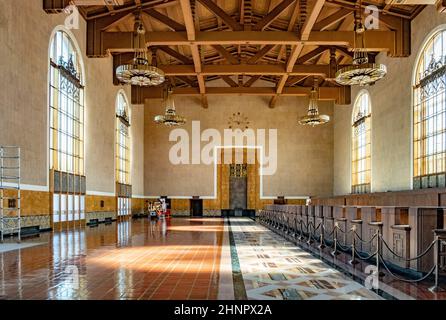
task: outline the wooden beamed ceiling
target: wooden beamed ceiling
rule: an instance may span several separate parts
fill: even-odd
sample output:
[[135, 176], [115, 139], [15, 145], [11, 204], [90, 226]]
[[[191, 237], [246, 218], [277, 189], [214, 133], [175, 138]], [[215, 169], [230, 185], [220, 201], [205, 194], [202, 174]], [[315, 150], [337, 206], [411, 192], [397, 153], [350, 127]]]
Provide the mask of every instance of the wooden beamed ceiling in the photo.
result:
[[[339, 104], [347, 104], [351, 101], [350, 88], [340, 87], [333, 79], [338, 68], [352, 63], [352, 49], [355, 43], [353, 30], [355, 10], [359, 9], [359, 1], [353, 0], [124, 0], [88, 0], [88, 5], [82, 4], [83, 0], [44, 0], [43, 7], [47, 13], [58, 13], [71, 4], [76, 4], [87, 23], [87, 57], [98, 58], [113, 54], [113, 74], [118, 65], [132, 60], [133, 56], [135, 13], [141, 10], [143, 22], [146, 28], [146, 44], [156, 55], [156, 62], [175, 86], [174, 93], [181, 95], [198, 95], [202, 97], [203, 107], [208, 107], [207, 95], [245, 94], [271, 96], [270, 107], [274, 107], [280, 96], [308, 95], [314, 78], [319, 76], [321, 85], [321, 98], [334, 100]], [[424, 5], [389, 5], [383, 0], [362, 0], [362, 7], [372, 4], [379, 8], [379, 29], [365, 31], [365, 46], [372, 60], [378, 52], [383, 52], [392, 57], [407, 57], [410, 53], [410, 21], [423, 9]], [[161, 88], [132, 88], [132, 103], [142, 103], [145, 98], [161, 97]], [[114, 84], [120, 84], [114, 76]]]

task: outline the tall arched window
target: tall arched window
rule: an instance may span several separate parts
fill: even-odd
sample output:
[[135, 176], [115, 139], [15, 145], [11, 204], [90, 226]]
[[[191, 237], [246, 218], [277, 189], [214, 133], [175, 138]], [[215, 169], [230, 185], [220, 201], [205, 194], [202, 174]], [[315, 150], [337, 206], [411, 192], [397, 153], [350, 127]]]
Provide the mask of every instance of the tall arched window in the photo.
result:
[[371, 112], [370, 97], [367, 91], [361, 91], [358, 95], [355, 102], [352, 117], [352, 193], [363, 193], [370, 192], [371, 180], [371, 127], [370, 122]]
[[445, 187], [446, 160], [445, 162], [446, 150], [446, 109], [445, 105], [446, 97], [445, 87], [446, 81], [446, 29], [444, 28], [435, 32], [425, 43], [415, 67], [413, 91], [414, 108], [413, 113], [413, 164], [414, 188]]
[[116, 126], [116, 171], [117, 193], [117, 208], [118, 216], [130, 215], [131, 211], [131, 196], [130, 173], [130, 157], [131, 145], [129, 129], [130, 129], [130, 111], [128, 102], [124, 93], [120, 92], [117, 97], [116, 104], [116, 117], [117, 121]]
[[53, 197], [53, 224], [74, 221], [79, 221], [85, 219], [85, 187], [84, 164], [84, 87], [81, 57], [73, 40], [66, 31], [57, 28], [50, 42], [49, 59], [49, 124], [50, 172]]

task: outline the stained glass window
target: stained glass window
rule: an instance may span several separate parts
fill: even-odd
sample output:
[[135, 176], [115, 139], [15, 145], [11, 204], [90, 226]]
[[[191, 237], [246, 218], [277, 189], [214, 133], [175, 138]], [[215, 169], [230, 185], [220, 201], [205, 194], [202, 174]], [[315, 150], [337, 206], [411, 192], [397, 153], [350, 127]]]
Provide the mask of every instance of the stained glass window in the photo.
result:
[[65, 172], [82, 175], [84, 174], [84, 89], [80, 64], [80, 57], [77, 52], [71, 39], [64, 31], [57, 31], [54, 36], [51, 43], [50, 52], [49, 98], [50, 118], [50, 168], [60, 171]]
[[416, 67], [414, 88], [413, 131], [413, 160], [414, 188], [445, 187], [445, 181], [446, 163], [445, 159], [446, 153], [446, 139], [445, 130], [446, 110], [445, 103], [446, 95], [445, 91], [446, 75], [446, 31], [442, 30], [435, 33], [426, 43], [419, 57]]
[[371, 178], [371, 138], [370, 119], [371, 115], [370, 96], [366, 91], [362, 91], [357, 97], [353, 108], [352, 129], [352, 193], [365, 193], [370, 192]]
[[130, 184], [130, 141], [129, 128], [130, 124], [129, 119], [129, 110], [127, 100], [123, 93], [119, 93], [117, 98], [116, 113], [117, 124], [116, 137], [116, 168], [117, 182], [124, 184]]
[[[116, 177], [118, 185], [121, 184], [126, 185], [130, 185], [130, 136], [129, 132], [130, 126], [130, 112], [127, 100], [123, 93], [119, 93], [117, 98], [116, 107], [116, 117], [117, 121], [116, 130]], [[130, 215], [131, 211], [131, 202], [130, 195], [118, 192], [117, 208], [118, 216], [123, 216]]]
[[62, 30], [58, 30], [54, 35], [50, 43], [49, 96], [49, 129], [50, 169], [60, 173], [53, 183], [58, 186], [58, 191], [53, 192], [52, 219], [53, 223], [58, 224], [85, 219], [85, 195], [80, 186], [80, 176], [84, 176], [84, 91], [83, 76], [81, 70], [81, 58], [70, 36]]

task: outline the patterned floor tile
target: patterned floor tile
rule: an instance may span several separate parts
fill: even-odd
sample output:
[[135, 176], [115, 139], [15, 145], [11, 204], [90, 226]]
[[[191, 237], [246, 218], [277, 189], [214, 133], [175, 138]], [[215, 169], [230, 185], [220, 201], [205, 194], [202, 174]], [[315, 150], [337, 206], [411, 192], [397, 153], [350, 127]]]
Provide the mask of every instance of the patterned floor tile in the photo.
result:
[[381, 299], [381, 297], [322, 262], [303, 250], [250, 219], [244, 218], [231, 218], [230, 221], [232, 234], [236, 245], [239, 262], [248, 299], [271, 300], [343, 300], [347, 299], [351, 300], [364, 299], [370, 300]]

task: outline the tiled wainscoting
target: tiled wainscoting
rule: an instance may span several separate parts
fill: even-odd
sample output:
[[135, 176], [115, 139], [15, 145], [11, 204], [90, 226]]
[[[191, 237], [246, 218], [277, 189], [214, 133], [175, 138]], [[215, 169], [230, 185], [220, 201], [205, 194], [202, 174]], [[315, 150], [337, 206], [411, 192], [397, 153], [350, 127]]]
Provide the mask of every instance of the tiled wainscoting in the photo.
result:
[[[51, 229], [51, 225], [50, 216], [48, 215], [31, 215], [29, 216], [22, 216], [21, 219], [21, 228], [29, 228], [33, 227], [37, 228], [41, 231], [47, 230]], [[11, 220], [11, 223], [15, 229], [17, 226], [17, 220]], [[7, 231], [6, 230], [5, 235], [11, 233], [11, 231]]]
[[[51, 218], [51, 201], [52, 194], [47, 191], [41, 191], [21, 190], [21, 228], [32, 229], [32, 233], [39, 230], [44, 231], [52, 229]], [[116, 207], [116, 196], [107, 196], [86, 194], [85, 199], [85, 211], [86, 209], [85, 222], [88, 224], [92, 219], [96, 219], [100, 222], [104, 222], [108, 217], [115, 221], [117, 219], [117, 215], [115, 211]], [[141, 198], [132, 198], [132, 214], [139, 213], [144, 210], [145, 199]], [[18, 223], [11, 221], [11, 224]]]
[[177, 209], [171, 209], [171, 215], [174, 216], [183, 217], [190, 216], [190, 211], [189, 209], [185, 210]]
[[31, 227], [36, 226], [38, 225], [40, 230], [47, 230], [51, 228], [50, 216], [46, 215], [37, 215], [33, 216], [28, 216], [22, 217], [22, 222], [21, 220], [22, 227]]
[[103, 222], [108, 218], [109, 218], [112, 220], [116, 220], [117, 217], [116, 212], [110, 211], [105, 211], [101, 212], [87, 212], [86, 215], [86, 221], [87, 225], [91, 220], [97, 219], [98, 223]]
[[213, 216], [217, 217], [221, 216], [221, 210], [217, 209], [218, 210], [212, 209], [204, 209], [203, 212], [203, 216], [208, 216], [215, 217]]
[[[171, 209], [171, 214], [172, 216], [183, 217], [187, 217], [191, 216], [190, 210], [188, 209]], [[203, 209], [203, 216], [206, 217], [220, 217], [221, 215], [221, 210], [217, 209]]]
[[[21, 224], [22, 232], [24, 231], [23, 229], [31, 228], [35, 228], [41, 231], [46, 231], [52, 229], [50, 215], [32, 215], [28, 216], [21, 216]], [[116, 217], [116, 212], [110, 211], [106, 211], [102, 212], [86, 212], [86, 223], [88, 224], [91, 220], [96, 219], [99, 223], [104, 222], [108, 217], [112, 220], [116, 220], [117, 216]], [[12, 219], [11, 223], [16, 227], [17, 221]], [[5, 232], [5, 235], [11, 233], [9, 232]]]

